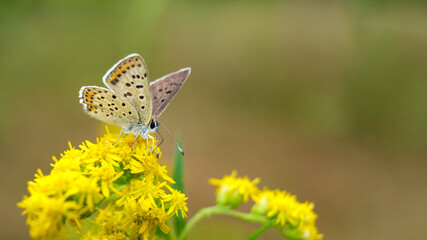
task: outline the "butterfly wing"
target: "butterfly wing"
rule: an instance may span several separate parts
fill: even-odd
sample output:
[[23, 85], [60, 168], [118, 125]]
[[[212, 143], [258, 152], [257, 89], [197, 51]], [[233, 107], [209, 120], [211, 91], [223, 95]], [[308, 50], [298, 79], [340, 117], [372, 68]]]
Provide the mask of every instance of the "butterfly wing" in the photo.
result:
[[95, 118], [108, 123], [116, 125], [120, 127], [128, 125], [135, 123], [139, 120], [137, 112], [135, 108], [131, 104], [116, 96], [111, 90], [104, 88], [93, 86], [85, 86], [81, 88], [79, 95], [80, 102], [83, 106], [85, 112], [89, 115]]
[[174, 97], [179, 89], [184, 83], [188, 77], [191, 72], [191, 68], [185, 68], [178, 71], [165, 76], [150, 83], [150, 89], [152, 97], [153, 107], [152, 118], [157, 119], [162, 113]]
[[118, 62], [104, 75], [103, 80], [104, 84], [109, 87], [112, 91], [116, 93], [118, 97], [130, 103], [136, 110], [138, 115], [138, 120], [135, 122], [147, 125], [151, 119], [152, 109], [152, 102], [149, 88], [148, 71], [145, 63], [141, 56], [137, 54], [131, 54]]

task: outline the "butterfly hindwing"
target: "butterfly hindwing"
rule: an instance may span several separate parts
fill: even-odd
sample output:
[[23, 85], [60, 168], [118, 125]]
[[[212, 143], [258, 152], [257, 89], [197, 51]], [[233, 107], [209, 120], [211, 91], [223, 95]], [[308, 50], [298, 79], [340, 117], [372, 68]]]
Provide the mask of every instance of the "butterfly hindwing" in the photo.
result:
[[138, 114], [138, 119], [137, 123], [147, 125], [151, 119], [152, 109], [152, 102], [149, 88], [148, 71], [145, 63], [141, 56], [137, 54], [131, 54], [118, 62], [104, 75], [103, 82], [122, 99], [130, 103], [136, 110]]
[[152, 97], [153, 107], [152, 118], [157, 119], [162, 113], [174, 97], [179, 89], [184, 83], [188, 77], [191, 72], [191, 68], [185, 68], [173, 73], [172, 73], [154, 81], [150, 85], [150, 89]]
[[137, 112], [133, 106], [129, 103], [123, 100], [110, 90], [109, 89], [93, 86], [86, 86], [81, 88], [80, 93], [80, 103], [82, 103], [84, 107], [84, 111], [91, 116], [98, 119], [108, 123], [116, 125], [121, 127], [125, 125], [131, 125], [139, 120]]

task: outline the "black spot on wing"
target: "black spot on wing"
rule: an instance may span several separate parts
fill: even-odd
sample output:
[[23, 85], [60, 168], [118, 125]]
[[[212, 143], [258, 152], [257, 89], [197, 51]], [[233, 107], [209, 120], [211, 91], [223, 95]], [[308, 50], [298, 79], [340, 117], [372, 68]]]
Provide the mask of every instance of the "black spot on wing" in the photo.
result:
[[[115, 85], [120, 81], [116, 78], [112, 81], [111, 82], [112, 85]], [[118, 78], [120, 76], [119, 74]]]

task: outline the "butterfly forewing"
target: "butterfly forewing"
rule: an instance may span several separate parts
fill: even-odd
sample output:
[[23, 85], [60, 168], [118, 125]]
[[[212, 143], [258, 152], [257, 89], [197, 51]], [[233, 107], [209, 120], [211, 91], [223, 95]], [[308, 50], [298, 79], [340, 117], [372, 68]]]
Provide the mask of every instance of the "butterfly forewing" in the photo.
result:
[[141, 56], [137, 54], [131, 54], [118, 62], [103, 76], [103, 81], [110, 89], [116, 93], [118, 98], [130, 103], [136, 110], [138, 115], [138, 120], [135, 122], [147, 125], [151, 119], [152, 107], [151, 95], [149, 88], [148, 71], [145, 63]]
[[118, 97], [115, 93], [108, 89], [94, 86], [86, 86], [81, 88], [80, 93], [80, 102], [83, 104], [85, 112], [94, 117], [105, 122], [119, 126], [128, 125], [136, 122], [139, 120], [137, 112], [134, 107], [127, 102]]
[[173, 73], [172, 73], [154, 81], [150, 85], [150, 89], [152, 97], [153, 107], [152, 118], [157, 119], [162, 113], [171, 101], [188, 77], [191, 71], [191, 68], [185, 68]]

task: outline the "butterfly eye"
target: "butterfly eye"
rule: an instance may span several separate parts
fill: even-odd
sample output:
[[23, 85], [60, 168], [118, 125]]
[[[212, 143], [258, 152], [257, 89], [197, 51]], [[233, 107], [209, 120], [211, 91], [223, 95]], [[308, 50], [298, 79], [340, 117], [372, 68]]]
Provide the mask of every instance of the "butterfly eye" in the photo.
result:
[[152, 129], [156, 129], [158, 126], [157, 121], [153, 120], [151, 120], [150, 125], [151, 130]]

